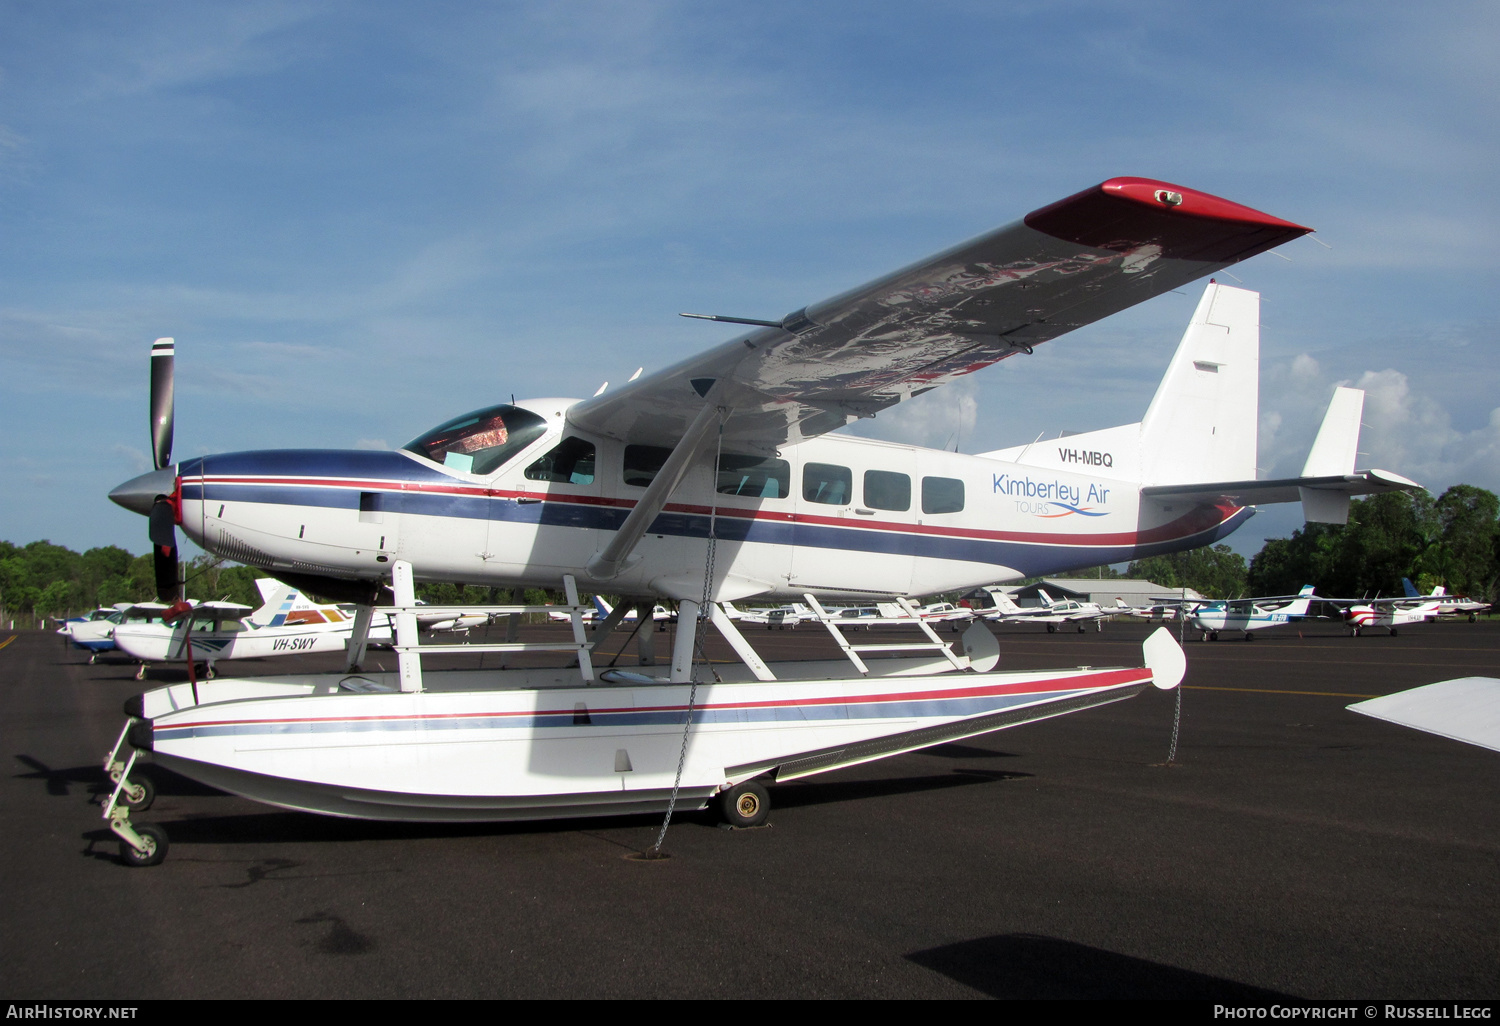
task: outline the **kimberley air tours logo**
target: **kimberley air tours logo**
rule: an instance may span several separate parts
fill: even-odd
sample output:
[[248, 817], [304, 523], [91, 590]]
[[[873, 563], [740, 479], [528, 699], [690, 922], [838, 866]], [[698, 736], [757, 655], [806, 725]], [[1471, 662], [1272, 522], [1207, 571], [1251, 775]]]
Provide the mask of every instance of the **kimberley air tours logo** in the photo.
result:
[[1037, 481], [1027, 477], [1018, 477], [1008, 474], [995, 474], [993, 478], [992, 492], [1014, 498], [1018, 512], [1041, 518], [1052, 519], [1074, 516], [1097, 517], [1109, 515], [1108, 511], [1097, 511], [1094, 506], [1107, 502], [1111, 488], [1091, 483], [1086, 487], [1057, 480]]

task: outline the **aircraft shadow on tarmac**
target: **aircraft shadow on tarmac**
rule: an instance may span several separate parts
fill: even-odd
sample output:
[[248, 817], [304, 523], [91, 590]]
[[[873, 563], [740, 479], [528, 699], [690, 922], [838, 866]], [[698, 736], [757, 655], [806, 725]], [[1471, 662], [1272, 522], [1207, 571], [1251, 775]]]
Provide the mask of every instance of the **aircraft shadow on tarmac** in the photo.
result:
[[1289, 997], [1277, 992], [1055, 938], [1026, 934], [1001, 934], [907, 954], [909, 960], [998, 999], [1136, 999], [1261, 1002]]
[[794, 808], [841, 803], [868, 798], [887, 797], [1031, 777], [1030, 773], [1006, 772], [975, 768], [956, 768], [949, 773], [868, 780], [830, 780], [816, 779], [776, 786], [771, 792], [773, 821], [776, 808]]
[[65, 797], [73, 793], [73, 785], [85, 786], [95, 793], [102, 791], [106, 779], [98, 764], [86, 766], [56, 769], [27, 754], [17, 754], [13, 757], [31, 772], [15, 773], [13, 779], [22, 780], [30, 779], [43, 781], [48, 795]]
[[[54, 769], [32, 755], [17, 754], [13, 757], [32, 772], [14, 774], [15, 779], [43, 779], [48, 795], [67, 796], [73, 793], [72, 785], [81, 785], [89, 794], [100, 796], [109, 794], [115, 786], [105, 775], [98, 764]], [[133, 775], [150, 775], [158, 795], [184, 796], [206, 796], [224, 793], [157, 766], [137, 766]]]

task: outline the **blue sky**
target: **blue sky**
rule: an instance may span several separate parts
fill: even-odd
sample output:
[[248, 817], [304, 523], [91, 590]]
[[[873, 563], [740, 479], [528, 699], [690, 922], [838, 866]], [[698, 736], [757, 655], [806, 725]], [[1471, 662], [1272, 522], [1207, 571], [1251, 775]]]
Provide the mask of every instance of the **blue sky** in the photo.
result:
[[[1148, 175], [1218, 194], [1319, 229], [1317, 234], [1230, 270], [1263, 296], [1261, 461], [1264, 474], [1295, 474], [1335, 384], [1368, 388], [1362, 464], [1396, 470], [1439, 490], [1459, 480], [1500, 490], [1500, 313], [1496, 303], [1500, 10], [1494, 4], [890, 3], [90, 3], [49, 0], [0, 5], [0, 475], [0, 539], [146, 548], [144, 520], [106, 502], [108, 488], [147, 468], [146, 353], [158, 335], [178, 339], [177, 457], [247, 448], [397, 445], [454, 414], [516, 394], [581, 396], [729, 337], [721, 326], [678, 319], [681, 310], [776, 318], [1114, 175]], [[1064, 338], [884, 416], [869, 429], [885, 437], [975, 451], [1139, 420], [1198, 296], [1193, 287]], [[1230, 540], [1246, 553], [1299, 525], [1297, 510], [1271, 507]]]

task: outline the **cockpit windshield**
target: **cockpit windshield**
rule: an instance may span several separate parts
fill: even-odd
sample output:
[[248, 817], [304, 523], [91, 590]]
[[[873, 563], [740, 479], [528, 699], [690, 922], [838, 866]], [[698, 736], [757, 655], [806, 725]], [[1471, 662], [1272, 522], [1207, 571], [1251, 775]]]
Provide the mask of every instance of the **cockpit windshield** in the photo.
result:
[[404, 449], [457, 470], [478, 475], [488, 474], [545, 433], [546, 421], [538, 415], [510, 405], [499, 405], [467, 413], [445, 423], [405, 445]]

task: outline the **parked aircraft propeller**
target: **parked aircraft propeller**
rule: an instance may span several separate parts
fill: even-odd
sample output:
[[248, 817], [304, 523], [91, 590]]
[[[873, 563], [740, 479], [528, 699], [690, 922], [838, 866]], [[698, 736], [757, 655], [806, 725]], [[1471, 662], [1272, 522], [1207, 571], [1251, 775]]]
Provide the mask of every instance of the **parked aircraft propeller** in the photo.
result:
[[[151, 358], [150, 389], [150, 405], [153, 466], [158, 472], [171, 467], [174, 421], [174, 339], [162, 338], [153, 343]], [[149, 516], [149, 536], [152, 542], [156, 589], [160, 601], [174, 602], [181, 598], [178, 549], [175, 526], [179, 519], [176, 478], [173, 472], [171, 494], [160, 494], [155, 497]]]
[[176, 603], [181, 597], [176, 526], [180, 521], [180, 495], [176, 468], [172, 464], [174, 412], [174, 339], [162, 338], [153, 343], [151, 356], [150, 407], [153, 471], [130, 480], [111, 491], [110, 498], [119, 505], [148, 517], [148, 535], [152, 543], [155, 582], [158, 599], [166, 603]]

